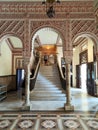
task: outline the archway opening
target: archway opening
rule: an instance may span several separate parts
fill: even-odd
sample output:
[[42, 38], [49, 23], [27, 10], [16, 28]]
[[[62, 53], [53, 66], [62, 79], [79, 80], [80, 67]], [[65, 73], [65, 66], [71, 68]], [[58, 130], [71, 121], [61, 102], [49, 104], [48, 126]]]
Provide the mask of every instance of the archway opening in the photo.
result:
[[16, 70], [19, 68], [23, 68], [23, 59], [22, 54], [23, 46], [22, 42], [17, 36], [9, 34], [6, 34], [8, 35], [4, 35], [1, 39], [0, 44], [0, 69], [1, 67], [0, 72], [0, 77], [1, 81], [0, 83], [2, 84], [6, 84], [7, 86], [7, 91], [17, 90], [16, 89]]
[[[58, 69], [58, 65], [59, 64], [61, 68], [61, 59], [63, 56], [63, 41], [61, 35], [56, 29], [49, 27], [44, 27], [40, 29], [34, 34], [34, 35], [32, 39], [32, 54], [36, 54], [35, 55], [39, 53], [40, 57], [41, 57], [41, 61], [40, 66], [38, 72], [37, 78], [33, 91], [31, 90], [30, 94], [31, 104], [31, 109], [34, 110], [60, 110], [60, 109], [64, 110], [65, 96], [65, 94], [61, 94], [64, 92], [62, 92], [63, 90], [61, 85], [62, 85], [60, 81], [60, 77]], [[45, 55], [47, 59], [45, 62]], [[37, 101], [37, 102], [34, 101], [38, 100]], [[34, 55], [32, 56], [33, 57], [34, 57]], [[35, 106], [33, 105], [36, 104]], [[38, 106], [40, 107], [35, 107]], [[33, 60], [33, 58], [31, 59]], [[56, 63], [58, 62], [58, 64]], [[32, 78], [31, 79], [32, 81]], [[42, 105], [43, 104], [45, 105]]]
[[[45, 62], [44, 60], [45, 56], [48, 60], [48, 61], [46, 65], [50, 65], [55, 63], [57, 58], [61, 66], [61, 57], [63, 57], [63, 42], [61, 34], [55, 29], [51, 27], [44, 27], [40, 29], [34, 34], [34, 35], [32, 39], [32, 50], [31, 54], [32, 52], [31, 57], [32, 57], [31, 60], [31, 64], [34, 58], [34, 54], [39, 53], [40, 53], [40, 54], [42, 58], [41, 60], [43, 65]], [[32, 55], [33, 53], [33, 57]]]
[[95, 87], [96, 71], [96, 63], [95, 52], [97, 51], [95, 51], [97, 47], [96, 48], [96, 44], [93, 39], [93, 38], [85, 34], [86, 35], [81, 35], [77, 37], [74, 41], [73, 46], [73, 86], [77, 88], [79, 88], [83, 91], [86, 92], [91, 95], [95, 95], [95, 89], [96, 85]]

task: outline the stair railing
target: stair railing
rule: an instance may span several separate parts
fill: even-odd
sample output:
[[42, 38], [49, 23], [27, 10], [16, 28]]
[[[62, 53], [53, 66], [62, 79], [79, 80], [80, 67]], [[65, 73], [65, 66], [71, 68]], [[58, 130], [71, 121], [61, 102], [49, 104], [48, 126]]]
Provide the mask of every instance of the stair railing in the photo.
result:
[[59, 72], [61, 82], [62, 86], [63, 89], [66, 90], [66, 77], [64, 77], [62, 70], [59, 64], [58, 60], [57, 59], [57, 64]]
[[34, 89], [35, 84], [37, 75], [39, 70], [41, 59], [40, 57], [37, 64], [34, 74], [35, 75], [31, 78], [30, 79], [30, 92], [33, 88]]

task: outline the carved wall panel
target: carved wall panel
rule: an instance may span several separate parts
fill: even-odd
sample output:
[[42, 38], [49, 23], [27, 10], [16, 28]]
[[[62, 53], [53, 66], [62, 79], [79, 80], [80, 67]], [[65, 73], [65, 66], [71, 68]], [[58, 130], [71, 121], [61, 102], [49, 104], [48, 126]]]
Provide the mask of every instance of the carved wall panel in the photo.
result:
[[98, 29], [96, 29], [96, 27], [95, 20], [72, 20], [71, 22], [71, 26], [72, 38], [77, 34], [82, 33], [86, 33], [84, 34], [88, 33], [91, 33], [96, 35], [97, 38], [98, 36]]
[[[52, 27], [56, 29], [61, 34], [64, 45], [64, 51], [68, 50], [72, 50], [72, 39], [78, 34], [84, 32], [92, 33], [96, 35], [98, 38], [98, 30], [96, 29], [94, 12], [93, 7], [93, 1], [70, 1], [62, 2], [58, 5], [57, 3], [55, 6], [55, 16], [53, 19], [49, 19], [45, 11], [45, 5], [42, 5], [41, 2], [35, 2], [0, 2], [0, 37], [2, 34], [11, 33], [18, 35], [21, 39], [22, 39], [24, 47], [23, 54], [26, 60], [26, 57], [30, 57], [31, 45], [31, 39], [37, 30], [43, 27]], [[28, 58], [27, 59], [26, 61], [28, 61]]]
[[[41, 5], [43, 4], [40, 2], [36, 2], [37, 1], [35, 0], [35, 2], [7, 2], [6, 3], [4, 2], [0, 3], [0, 12], [6, 13], [7, 12], [18, 13], [23, 12], [27, 12], [31, 13], [32, 12], [36, 13], [45, 12], [45, 5]], [[63, 1], [59, 4], [55, 4], [55, 8], [56, 12], [64, 13], [69, 12], [93, 12], [93, 1], [84, 1], [86, 2], [82, 1], [84, 2], [80, 1], [73, 1], [75, 2], [71, 1], [69, 1], [63, 2]]]
[[9, 33], [12, 34], [10, 33], [15, 34], [18, 36], [23, 40], [24, 38], [24, 33], [25, 35], [24, 28], [24, 21], [22, 20], [0, 20], [0, 35]]

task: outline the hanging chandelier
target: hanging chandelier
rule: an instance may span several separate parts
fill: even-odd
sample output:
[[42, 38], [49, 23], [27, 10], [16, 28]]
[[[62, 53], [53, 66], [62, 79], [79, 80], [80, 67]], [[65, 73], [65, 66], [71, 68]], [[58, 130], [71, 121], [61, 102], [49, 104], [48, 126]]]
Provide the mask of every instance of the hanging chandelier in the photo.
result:
[[60, 3], [60, 0], [45, 0], [41, 3], [45, 5], [46, 5], [46, 13], [49, 18], [53, 18], [55, 15], [55, 11], [54, 7], [55, 3]]

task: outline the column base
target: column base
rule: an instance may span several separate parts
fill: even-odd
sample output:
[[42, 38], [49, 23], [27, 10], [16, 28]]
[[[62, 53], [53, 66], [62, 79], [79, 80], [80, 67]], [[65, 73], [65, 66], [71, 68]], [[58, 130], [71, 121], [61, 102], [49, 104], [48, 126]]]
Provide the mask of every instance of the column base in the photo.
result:
[[22, 106], [21, 110], [26, 111], [30, 111], [30, 106]]
[[65, 104], [64, 109], [65, 107], [65, 111], [74, 111], [74, 106], [72, 106], [69, 104]]
[[26, 111], [30, 111], [30, 106], [31, 105], [24, 103], [22, 107], [21, 106], [21, 110]]

